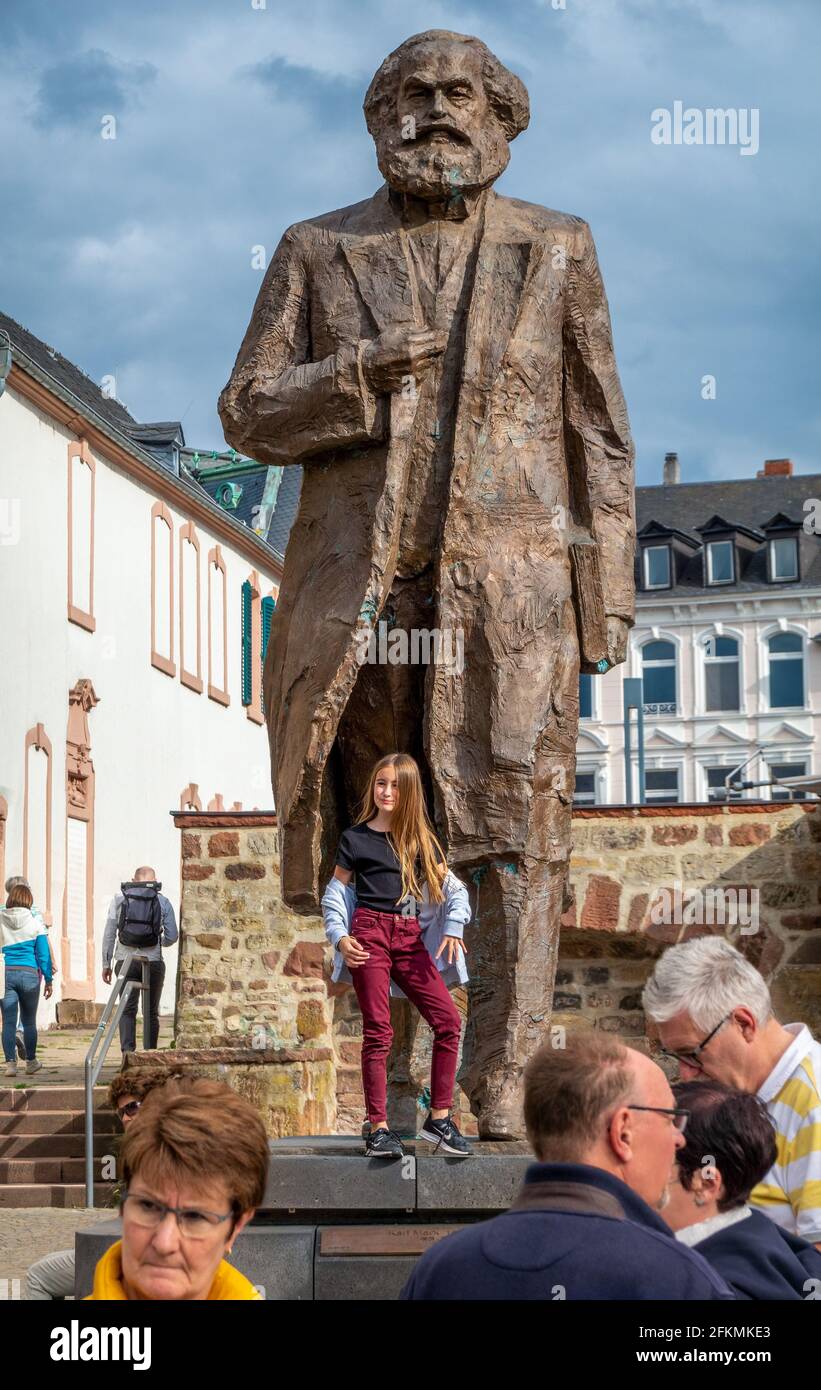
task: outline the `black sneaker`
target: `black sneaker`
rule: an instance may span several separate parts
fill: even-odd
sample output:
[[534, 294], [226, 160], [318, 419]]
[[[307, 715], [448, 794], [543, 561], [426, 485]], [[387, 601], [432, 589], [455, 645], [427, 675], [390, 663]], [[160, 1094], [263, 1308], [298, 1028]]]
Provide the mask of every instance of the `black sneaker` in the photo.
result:
[[366, 1137], [365, 1157], [396, 1158], [405, 1156], [405, 1150], [397, 1134], [390, 1129], [382, 1128], [373, 1128]]
[[465, 1157], [471, 1156], [473, 1151], [450, 1116], [437, 1120], [433, 1120], [429, 1112], [427, 1118], [416, 1138], [433, 1143], [436, 1151], [440, 1151], [454, 1156]]

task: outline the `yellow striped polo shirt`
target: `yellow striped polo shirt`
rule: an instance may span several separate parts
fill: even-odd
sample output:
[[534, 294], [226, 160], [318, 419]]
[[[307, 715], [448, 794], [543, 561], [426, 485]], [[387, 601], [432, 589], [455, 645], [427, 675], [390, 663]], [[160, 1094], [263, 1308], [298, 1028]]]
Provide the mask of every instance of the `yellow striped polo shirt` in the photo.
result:
[[777, 1156], [773, 1166], [751, 1193], [750, 1202], [759, 1207], [780, 1227], [813, 1243], [821, 1242], [821, 1045], [803, 1024], [784, 1025], [793, 1039], [757, 1094], [766, 1105], [776, 1129]]

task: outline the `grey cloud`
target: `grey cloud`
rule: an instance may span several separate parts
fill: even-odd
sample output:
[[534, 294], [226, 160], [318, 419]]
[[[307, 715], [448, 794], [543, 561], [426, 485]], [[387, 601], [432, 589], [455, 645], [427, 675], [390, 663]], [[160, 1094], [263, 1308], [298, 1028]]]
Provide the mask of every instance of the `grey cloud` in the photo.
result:
[[119, 115], [157, 75], [157, 68], [149, 62], [121, 62], [101, 49], [93, 49], [55, 64], [43, 70], [36, 96], [35, 124], [44, 130], [63, 125], [84, 126], [98, 123], [105, 114]]

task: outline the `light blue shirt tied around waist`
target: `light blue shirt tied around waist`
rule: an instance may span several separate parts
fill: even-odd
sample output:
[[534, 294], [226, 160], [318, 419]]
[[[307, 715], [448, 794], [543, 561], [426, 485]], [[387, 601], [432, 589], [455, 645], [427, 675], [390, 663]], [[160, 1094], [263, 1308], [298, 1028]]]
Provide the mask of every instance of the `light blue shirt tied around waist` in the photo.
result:
[[[423, 889], [423, 897], [419, 905], [419, 918], [422, 940], [448, 988], [467, 983], [469, 977], [463, 953], [459, 952], [456, 962], [448, 963], [444, 953], [437, 961], [436, 954], [445, 936], [463, 938], [464, 927], [472, 920], [467, 887], [449, 870], [443, 883], [444, 902], [430, 904], [427, 885]], [[352, 983], [351, 974], [337, 945], [341, 937], [350, 934], [353, 914], [358, 903], [353, 884], [345, 885], [333, 876], [325, 889], [321, 902], [326, 935], [334, 950], [332, 982]], [[393, 997], [405, 998], [403, 991], [391, 980], [390, 992]]]
[[[104, 931], [102, 950], [104, 969], [110, 968], [113, 954], [115, 960], [123, 959], [128, 948], [124, 947], [117, 937], [120, 909], [123, 899], [123, 894], [117, 891], [109, 908]], [[172, 903], [161, 893], [157, 893], [161, 908], [163, 934], [161, 942], [147, 948], [141, 948], [139, 954], [151, 961], [160, 961], [162, 957], [162, 948], [174, 944], [179, 937]]]

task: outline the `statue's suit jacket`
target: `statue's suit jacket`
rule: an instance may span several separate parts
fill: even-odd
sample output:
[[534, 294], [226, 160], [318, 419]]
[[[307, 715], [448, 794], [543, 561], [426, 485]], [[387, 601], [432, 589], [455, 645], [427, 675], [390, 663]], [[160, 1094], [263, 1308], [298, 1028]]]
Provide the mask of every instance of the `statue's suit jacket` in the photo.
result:
[[[613, 351], [607, 303], [589, 227], [582, 219], [490, 193], [482, 200], [449, 487], [436, 578], [438, 628], [464, 634], [465, 674], [438, 664], [428, 670], [426, 740], [438, 822], [451, 849], [495, 853], [524, 844], [535, 744], [560, 699], [577, 699], [578, 643], [564, 616], [572, 600], [568, 540], [587, 532], [599, 549], [606, 612], [633, 621], [633, 448]], [[264, 681], [281, 843], [283, 897], [296, 910], [317, 912], [323, 860], [321, 800], [327, 758], [359, 669], [362, 625], [376, 622], [394, 575], [408, 472], [413, 465], [413, 392], [375, 397], [362, 375], [362, 353], [368, 341], [397, 323], [422, 324], [405, 231], [384, 186], [372, 199], [288, 228], [269, 266], [219, 410], [227, 438], [235, 448], [266, 464], [303, 464], [304, 480], [271, 631]]]

